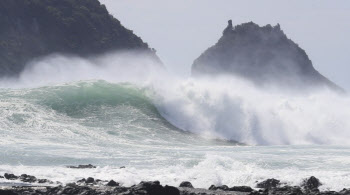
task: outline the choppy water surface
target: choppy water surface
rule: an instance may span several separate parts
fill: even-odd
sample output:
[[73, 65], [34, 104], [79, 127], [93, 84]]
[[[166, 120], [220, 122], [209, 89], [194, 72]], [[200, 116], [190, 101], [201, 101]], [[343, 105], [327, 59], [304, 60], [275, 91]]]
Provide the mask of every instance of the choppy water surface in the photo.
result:
[[[55, 181], [68, 182], [75, 181], [84, 177], [93, 177], [101, 179], [113, 179], [127, 186], [146, 180], [160, 180], [162, 184], [176, 185], [185, 180], [191, 181], [195, 187], [208, 188], [211, 184], [242, 185], [254, 186], [255, 182], [274, 177], [292, 185], [299, 185], [302, 179], [312, 175], [318, 177], [323, 184], [322, 189], [340, 190], [345, 187], [350, 187], [350, 98], [346, 95], [341, 95], [328, 91], [318, 91], [308, 94], [297, 94], [272, 90], [260, 90], [245, 82], [232, 78], [200, 79], [188, 79], [176, 78], [156, 71], [145, 76], [143, 69], [126, 73], [107, 63], [117, 61], [109, 58], [100, 59], [95, 61], [107, 65], [103, 67], [92, 66], [88, 60], [54, 57], [43, 61], [21, 75], [19, 81], [7, 80], [1, 82], [0, 95], [0, 174], [7, 172], [17, 174], [24, 173]], [[79, 170], [66, 168], [67, 165], [90, 164], [98, 165], [96, 169]], [[9, 181], [0, 178], [1, 185], [9, 185]], [[63, 66], [70, 63], [75, 64], [75, 68]]]

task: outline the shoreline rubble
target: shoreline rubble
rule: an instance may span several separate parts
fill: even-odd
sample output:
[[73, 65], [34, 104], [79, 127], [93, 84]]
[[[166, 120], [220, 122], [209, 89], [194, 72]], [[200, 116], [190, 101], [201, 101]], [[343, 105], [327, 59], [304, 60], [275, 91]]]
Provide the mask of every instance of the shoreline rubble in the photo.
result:
[[127, 195], [350, 195], [350, 188], [342, 190], [338, 192], [332, 191], [321, 191], [318, 189], [322, 184], [319, 179], [313, 176], [304, 180], [300, 186], [292, 186], [284, 185], [278, 180], [273, 178], [262, 181], [256, 184], [256, 186], [236, 186], [230, 187], [226, 185], [217, 186], [211, 185], [208, 189], [196, 188], [188, 181], [182, 181], [179, 187], [164, 185], [166, 186], [161, 185], [159, 181], [143, 181], [136, 185], [129, 187], [122, 186], [117, 182], [113, 180], [103, 180], [92, 178], [93, 177], [84, 178], [75, 182], [63, 185], [59, 182], [55, 183], [47, 179], [38, 179], [34, 176], [23, 174], [19, 176], [12, 174], [5, 173], [3, 179], [14, 181], [20, 181], [31, 184], [29, 186], [25, 185], [21, 186], [0, 186], [0, 195], [53, 195], [57, 194], [72, 195], [80, 194], [83, 195], [93, 195], [97, 194], [102, 195], [110, 195], [114, 194]]

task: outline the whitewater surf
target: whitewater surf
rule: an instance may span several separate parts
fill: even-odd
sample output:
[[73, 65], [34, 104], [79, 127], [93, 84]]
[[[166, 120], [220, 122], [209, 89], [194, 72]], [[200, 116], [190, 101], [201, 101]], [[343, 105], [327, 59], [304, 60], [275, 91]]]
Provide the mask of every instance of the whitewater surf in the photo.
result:
[[[147, 59], [132, 58], [128, 61], [128, 68], [121, 72], [117, 64], [125, 66], [117, 55], [111, 54], [92, 60], [55, 55], [36, 62], [16, 80], [4, 80], [0, 93], [0, 134], [2, 138], [0, 145], [0, 172], [18, 174], [29, 173], [38, 177], [66, 183], [89, 177], [112, 179], [126, 186], [130, 186], [144, 180], [159, 180], [162, 184], [177, 185], [184, 180], [191, 181], [195, 187], [208, 188], [211, 184], [240, 185], [255, 186], [255, 182], [274, 177], [290, 185], [299, 185], [303, 179], [312, 175], [320, 179], [323, 183], [321, 189], [339, 190], [350, 185], [349, 169], [350, 161], [349, 133], [350, 99], [347, 95], [341, 95], [323, 89], [310, 94], [299, 94], [275, 89], [263, 90], [258, 89], [251, 83], [235, 78], [218, 78], [209, 80], [205, 78], [179, 78], [168, 73], [159, 67], [140, 70], [140, 66], [145, 66]], [[98, 165], [96, 169], [80, 170], [67, 168], [66, 165], [88, 164]], [[13, 181], [0, 179], [0, 183], [5, 184]]]

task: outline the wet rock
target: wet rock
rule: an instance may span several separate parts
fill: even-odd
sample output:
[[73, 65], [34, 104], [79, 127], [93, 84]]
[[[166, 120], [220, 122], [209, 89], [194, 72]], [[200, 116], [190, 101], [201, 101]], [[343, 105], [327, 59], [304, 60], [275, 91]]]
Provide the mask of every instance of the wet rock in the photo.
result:
[[6, 179], [11, 180], [15, 180], [19, 178], [19, 177], [13, 174], [11, 174], [5, 173], [4, 176]]
[[9, 190], [1, 190], [0, 188], [0, 194], [3, 195], [18, 195], [18, 193], [13, 192], [15, 191]]
[[87, 164], [89, 165], [85, 165], [71, 166], [67, 166], [67, 168], [80, 169], [88, 169], [95, 168], [97, 167], [91, 164]]
[[218, 186], [217, 185], [216, 190], [228, 191], [229, 189], [230, 188], [226, 185], [220, 185], [222, 186]]
[[165, 193], [165, 188], [162, 186], [161, 186], [159, 181], [148, 182], [144, 182], [144, 181], [134, 187], [133, 188], [132, 190], [135, 191], [135, 194], [143, 194], [141, 193], [145, 192], [149, 194], [156, 195], [164, 195]]
[[[213, 191], [204, 189], [194, 188], [178, 188], [170, 186], [161, 186], [159, 182], [141, 182], [140, 184], [129, 187], [124, 187], [118, 186], [114, 188], [108, 188], [104, 186], [91, 186], [87, 185], [81, 186], [74, 183], [70, 183], [65, 186], [49, 187], [44, 187], [40, 188], [36, 187], [15, 187], [10, 189], [4, 190], [0, 190], [0, 195], [15, 195], [13, 194], [22, 195], [54, 195], [58, 194], [65, 195], [110, 195], [114, 194], [127, 195], [196, 195], [349, 195], [350, 190], [344, 189], [339, 192], [330, 191], [322, 192], [313, 191], [303, 192], [300, 187], [296, 187], [286, 186], [269, 189], [266, 189], [257, 191], [245, 192], [247, 188], [240, 186], [232, 187], [237, 189], [234, 191], [221, 191], [223, 190]], [[239, 191], [235, 191], [238, 189]]]
[[97, 193], [93, 193], [96, 191], [90, 188], [86, 187], [73, 186], [75, 187], [65, 186], [67, 187], [63, 187], [57, 194], [75, 195], [78, 194], [95, 194]]
[[86, 179], [84, 178], [77, 181], [79, 183], [85, 183], [86, 181]]
[[253, 191], [248, 194], [249, 195], [255, 195], [268, 194], [266, 193], [261, 193], [257, 191]]
[[126, 187], [119, 186], [115, 188], [114, 187], [114, 192], [117, 194], [121, 194], [126, 192], [130, 190], [130, 188]]
[[350, 195], [350, 189], [345, 189], [345, 188], [338, 193], [341, 195]]
[[191, 183], [187, 181], [183, 181], [180, 185], [179, 187], [185, 187], [190, 188], [194, 188], [192, 184]]
[[229, 191], [246, 192], [252, 192], [253, 190], [251, 187], [247, 186], [234, 186], [236, 187], [229, 188]]
[[168, 195], [180, 195], [180, 192], [178, 188], [171, 186], [167, 186], [167, 184], [164, 188], [165, 194]]
[[[294, 186], [295, 187], [289, 186], [284, 186], [282, 187], [272, 188], [268, 190], [268, 194], [271, 195], [269, 194], [278, 195], [302, 195], [304, 194], [301, 189], [302, 188], [298, 187]], [[312, 194], [307, 194], [310, 195]]]
[[222, 186], [217, 186], [217, 190], [228, 191], [230, 190], [228, 186], [226, 185], [220, 185]]
[[0, 179], [5, 177], [1, 176], [0, 175]]
[[94, 183], [95, 179], [94, 181], [94, 178], [90, 177], [88, 177], [85, 182], [85, 183], [90, 184], [90, 183]]
[[77, 187], [77, 184], [75, 183], [67, 183], [66, 186], [69, 187]]
[[109, 182], [106, 180], [96, 179], [94, 183]]
[[256, 187], [258, 188], [262, 188], [269, 189], [278, 187], [280, 185], [280, 181], [276, 179], [272, 178], [273, 179], [268, 179], [257, 184]]
[[212, 185], [207, 189], [210, 190], [216, 190], [218, 188], [214, 185]]
[[118, 183], [113, 180], [111, 180], [105, 185], [113, 187], [118, 186], [119, 186], [119, 183]]
[[53, 182], [47, 179], [38, 179], [37, 182], [40, 183], [53, 183]]
[[33, 183], [37, 181], [37, 178], [34, 176], [29, 175], [25, 174], [22, 174], [19, 178], [20, 180], [24, 182]]
[[304, 180], [301, 186], [305, 188], [303, 189], [306, 189], [311, 190], [316, 189], [320, 186], [322, 185], [320, 181], [316, 177], [312, 176], [309, 178]]

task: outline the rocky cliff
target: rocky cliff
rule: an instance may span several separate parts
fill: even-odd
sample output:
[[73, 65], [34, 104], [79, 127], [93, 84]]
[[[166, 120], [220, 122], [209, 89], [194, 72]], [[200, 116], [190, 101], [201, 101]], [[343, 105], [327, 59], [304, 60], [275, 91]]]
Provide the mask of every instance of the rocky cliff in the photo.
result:
[[16, 75], [22, 71], [26, 63], [32, 59], [53, 53], [60, 53], [87, 56], [93, 54], [98, 54], [114, 50], [141, 50], [146, 52], [158, 59], [153, 50], [137, 36], [131, 31], [122, 26], [120, 22], [108, 13], [106, 7], [97, 0], [0, 0], [0, 76]]
[[233, 75], [247, 79], [258, 85], [274, 85], [291, 88], [304, 88], [325, 86], [334, 89], [342, 90], [318, 72], [313, 66], [305, 51], [299, 47], [296, 43], [289, 39], [281, 29], [279, 25], [274, 26], [268, 25], [261, 27], [252, 22], [246, 23], [233, 27], [231, 19], [223, 33], [223, 35], [216, 44], [208, 49], [198, 58], [194, 62], [192, 69], [192, 74], [196, 76], [203, 75]]

